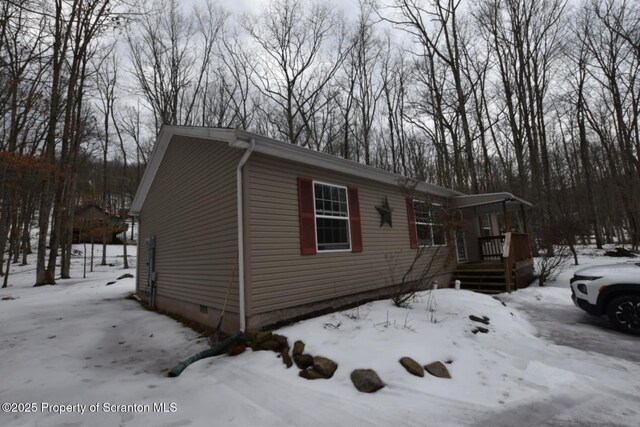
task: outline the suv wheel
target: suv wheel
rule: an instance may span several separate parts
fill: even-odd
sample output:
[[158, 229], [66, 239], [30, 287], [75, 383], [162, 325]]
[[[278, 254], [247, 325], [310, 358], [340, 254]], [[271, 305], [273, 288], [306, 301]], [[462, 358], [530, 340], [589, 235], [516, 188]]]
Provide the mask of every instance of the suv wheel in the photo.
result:
[[640, 296], [630, 295], [617, 297], [608, 304], [607, 309], [607, 315], [615, 328], [624, 332], [629, 332], [635, 334], [640, 335]]

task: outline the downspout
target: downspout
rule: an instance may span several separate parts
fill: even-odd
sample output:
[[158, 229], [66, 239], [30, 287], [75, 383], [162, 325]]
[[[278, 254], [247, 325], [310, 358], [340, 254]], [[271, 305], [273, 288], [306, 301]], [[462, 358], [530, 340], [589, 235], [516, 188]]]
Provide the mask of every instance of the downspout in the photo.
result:
[[244, 239], [244, 213], [243, 198], [244, 194], [243, 189], [243, 167], [248, 160], [252, 153], [255, 145], [255, 139], [251, 138], [249, 147], [248, 147], [238, 163], [236, 180], [237, 186], [237, 201], [238, 255], [238, 272], [239, 302], [240, 331], [245, 331], [246, 325], [245, 300], [245, 278]]

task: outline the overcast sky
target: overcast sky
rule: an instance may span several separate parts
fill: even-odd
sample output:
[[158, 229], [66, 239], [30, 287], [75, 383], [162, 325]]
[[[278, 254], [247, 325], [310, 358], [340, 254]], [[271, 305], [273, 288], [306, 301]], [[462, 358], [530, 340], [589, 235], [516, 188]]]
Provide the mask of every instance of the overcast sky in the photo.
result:
[[[217, 0], [218, 4], [233, 13], [250, 13], [259, 11], [263, 4], [268, 3], [269, 0]], [[355, 16], [357, 12], [357, 0], [324, 0], [325, 3], [332, 3], [335, 7]], [[188, 0], [185, 2], [180, 2], [184, 4], [197, 4], [206, 2], [206, 0]]]

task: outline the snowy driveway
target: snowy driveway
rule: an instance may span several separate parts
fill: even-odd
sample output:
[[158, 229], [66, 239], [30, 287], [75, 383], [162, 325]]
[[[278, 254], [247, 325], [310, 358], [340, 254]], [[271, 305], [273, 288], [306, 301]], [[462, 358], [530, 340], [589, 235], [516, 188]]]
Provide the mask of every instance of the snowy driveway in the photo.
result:
[[510, 296], [505, 296], [501, 298], [511, 306], [518, 309], [537, 329], [536, 335], [555, 344], [597, 353], [633, 362], [640, 363], [640, 337], [619, 332], [611, 327], [606, 317], [597, 317], [589, 315], [572, 304], [568, 285], [557, 281], [555, 287], [540, 289], [531, 288], [519, 291]]

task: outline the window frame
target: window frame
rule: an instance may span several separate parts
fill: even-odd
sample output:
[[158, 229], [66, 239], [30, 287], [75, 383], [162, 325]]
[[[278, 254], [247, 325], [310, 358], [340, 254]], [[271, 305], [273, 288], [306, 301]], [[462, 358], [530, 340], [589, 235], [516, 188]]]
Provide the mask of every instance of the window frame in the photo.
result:
[[[443, 209], [443, 205], [438, 203], [432, 203], [417, 199], [413, 199], [413, 205], [415, 225], [416, 239], [418, 247], [442, 247], [448, 245], [446, 232], [444, 224], [439, 222], [435, 221], [432, 215], [432, 207]], [[426, 226], [429, 231], [432, 244], [421, 243], [420, 233], [418, 231], [419, 226]], [[426, 211], [428, 214], [428, 222], [418, 220], [418, 212], [424, 212], [424, 210], [420, 210], [416, 207], [421, 204], [428, 208]], [[443, 243], [439, 244], [435, 244], [434, 233], [434, 227], [441, 227], [442, 231]]]
[[484, 213], [479, 215], [479, 229], [480, 237], [490, 237], [494, 236], [492, 216], [491, 213]]
[[[316, 253], [329, 253], [352, 252], [351, 220], [351, 213], [349, 209], [349, 194], [348, 187], [318, 180], [312, 180], [314, 218]], [[338, 249], [319, 249], [319, 238], [317, 218], [319, 218], [346, 220], [347, 226], [346, 228], [347, 232], [347, 236], [348, 248]], [[316, 204], [316, 190], [315, 188], [316, 184], [331, 187], [333, 187], [344, 190], [345, 194], [346, 212], [346, 217], [342, 217], [320, 214], [317, 213]]]

